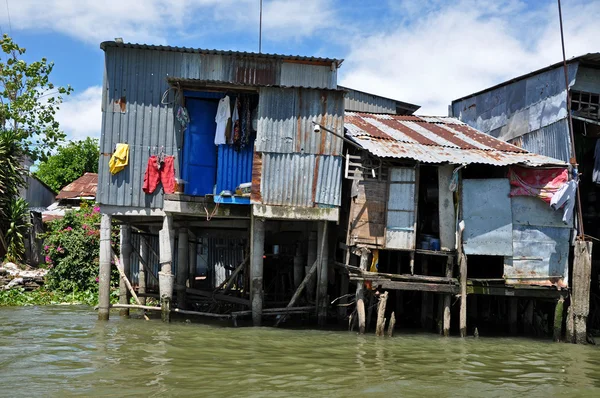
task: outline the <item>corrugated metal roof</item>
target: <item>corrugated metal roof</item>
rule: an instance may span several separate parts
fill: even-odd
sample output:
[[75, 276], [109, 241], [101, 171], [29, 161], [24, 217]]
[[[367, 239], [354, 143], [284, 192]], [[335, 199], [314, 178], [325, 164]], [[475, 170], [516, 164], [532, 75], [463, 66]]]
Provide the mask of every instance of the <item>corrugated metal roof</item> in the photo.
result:
[[59, 200], [66, 199], [81, 198], [85, 197], [87, 198], [91, 197], [95, 198], [97, 190], [98, 182], [98, 174], [94, 173], [85, 173], [85, 174], [68, 185], [62, 189], [56, 197]]
[[241, 57], [279, 59], [286, 61], [299, 61], [319, 63], [335, 63], [339, 67], [343, 61], [343, 59], [338, 59], [315, 57], [310, 56], [290, 55], [233, 51], [228, 51], [213, 49], [205, 49], [184, 47], [157, 45], [153, 45], [134, 43], [118, 43], [114, 41], [105, 41], [100, 44], [100, 48], [104, 50], [108, 47], [130, 48], [137, 49], [145, 49], [162, 51], [166, 51], [186, 53], [194, 53], [216, 55], [232, 55]]
[[345, 116], [346, 135], [375, 156], [393, 158], [406, 158], [428, 163], [470, 164], [475, 163], [503, 166], [513, 164], [520, 164], [532, 166], [551, 165], [567, 165], [563, 161], [527, 152], [523, 149], [499, 140], [474, 129], [456, 119], [447, 117], [437, 117], [384, 115], [347, 112]]

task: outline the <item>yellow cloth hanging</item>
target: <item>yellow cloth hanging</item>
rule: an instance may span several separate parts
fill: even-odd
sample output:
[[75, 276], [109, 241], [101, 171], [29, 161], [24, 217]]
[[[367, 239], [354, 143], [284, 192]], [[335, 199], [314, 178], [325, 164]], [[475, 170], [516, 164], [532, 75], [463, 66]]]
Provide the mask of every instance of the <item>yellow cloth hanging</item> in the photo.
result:
[[373, 249], [372, 252], [372, 262], [369, 271], [372, 272], [378, 272], [379, 252], [379, 250], [377, 249]]
[[127, 144], [119, 143], [116, 145], [116, 149], [111, 158], [109, 162], [109, 169], [112, 175], [116, 174], [124, 169], [128, 165], [129, 149], [129, 145]]

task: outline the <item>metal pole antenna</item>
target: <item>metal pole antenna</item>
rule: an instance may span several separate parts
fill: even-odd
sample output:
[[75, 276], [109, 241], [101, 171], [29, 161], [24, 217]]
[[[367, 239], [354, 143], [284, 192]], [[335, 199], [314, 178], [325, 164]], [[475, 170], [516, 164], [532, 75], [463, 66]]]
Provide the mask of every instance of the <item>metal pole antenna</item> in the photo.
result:
[[259, 24], [259, 53], [261, 53], [262, 48], [262, 10], [263, 0], [259, 0], [260, 5]]

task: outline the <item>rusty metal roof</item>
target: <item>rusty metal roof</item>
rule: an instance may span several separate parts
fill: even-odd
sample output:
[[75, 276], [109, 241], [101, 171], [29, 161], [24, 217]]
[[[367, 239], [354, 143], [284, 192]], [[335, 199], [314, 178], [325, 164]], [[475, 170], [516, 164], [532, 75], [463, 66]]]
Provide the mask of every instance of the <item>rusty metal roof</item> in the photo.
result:
[[60, 191], [56, 198], [57, 200], [81, 198], [95, 198], [97, 190], [98, 182], [98, 174], [94, 173], [86, 173], [76, 180], [69, 184]]
[[384, 158], [405, 158], [427, 163], [471, 164], [475, 163], [502, 166], [514, 164], [520, 164], [532, 166], [553, 165], [568, 166], [565, 162], [533, 153], [485, 134], [461, 122], [457, 119], [448, 117], [407, 116], [346, 112], [344, 120], [344, 124], [347, 136], [373, 155]]
[[326, 58], [309, 56], [291, 55], [268, 53], [260, 53], [240, 51], [229, 51], [213, 49], [207, 49], [159, 45], [153, 45], [134, 43], [120, 43], [113, 41], [105, 41], [100, 44], [100, 48], [104, 50], [108, 47], [115, 47], [137, 49], [145, 49], [163, 51], [168, 51], [186, 53], [193, 53], [219, 55], [229, 55], [243, 57], [273, 59], [279, 59], [292, 62], [296, 61], [301, 62], [321, 64], [325, 63], [330, 64], [335, 63], [338, 68], [342, 65], [343, 59]]

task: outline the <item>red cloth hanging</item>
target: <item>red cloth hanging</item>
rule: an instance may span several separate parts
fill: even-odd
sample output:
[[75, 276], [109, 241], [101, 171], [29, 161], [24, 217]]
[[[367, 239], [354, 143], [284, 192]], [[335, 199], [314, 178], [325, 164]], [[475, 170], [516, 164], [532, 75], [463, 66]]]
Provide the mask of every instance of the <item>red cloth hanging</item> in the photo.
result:
[[171, 194], [175, 192], [175, 185], [176, 185], [174, 169], [174, 156], [165, 156], [162, 163], [159, 162], [157, 156], [154, 155], [149, 157], [143, 184], [143, 191], [147, 194], [153, 193], [157, 187], [159, 182], [162, 183], [165, 194]]
[[508, 175], [511, 187], [510, 196], [533, 196], [541, 199], [550, 204], [552, 196], [557, 192], [560, 187], [568, 181], [569, 174], [567, 168], [551, 168], [543, 169], [519, 167], [515, 166], [509, 168]]

